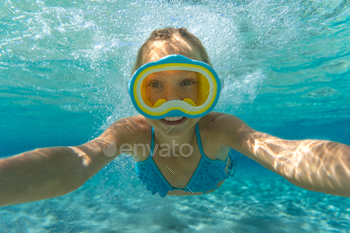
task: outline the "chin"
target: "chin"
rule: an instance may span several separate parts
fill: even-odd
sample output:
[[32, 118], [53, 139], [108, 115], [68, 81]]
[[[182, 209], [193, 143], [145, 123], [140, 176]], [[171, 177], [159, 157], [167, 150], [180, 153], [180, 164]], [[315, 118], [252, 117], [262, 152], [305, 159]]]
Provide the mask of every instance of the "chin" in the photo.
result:
[[161, 119], [157, 120], [146, 118], [147, 122], [158, 131], [160, 131], [164, 134], [171, 137], [179, 137], [183, 135], [186, 131], [197, 123], [200, 119], [201, 118], [188, 118], [184, 117], [182, 118], [177, 118], [173, 119], [169, 118]]

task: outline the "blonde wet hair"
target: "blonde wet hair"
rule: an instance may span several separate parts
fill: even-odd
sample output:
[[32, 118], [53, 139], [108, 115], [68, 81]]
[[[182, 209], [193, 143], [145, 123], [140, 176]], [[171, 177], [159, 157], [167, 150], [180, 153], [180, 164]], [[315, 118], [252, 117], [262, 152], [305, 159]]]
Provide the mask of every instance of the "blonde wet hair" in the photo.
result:
[[136, 61], [134, 66], [132, 70], [132, 74], [140, 67], [144, 64], [149, 62], [156, 61], [165, 56], [173, 54], [179, 54], [195, 60], [203, 61], [204, 62], [211, 66], [210, 60], [208, 55], [204, 47], [201, 42], [194, 34], [190, 33], [187, 29], [183, 28], [177, 28], [169, 27], [164, 29], [154, 30], [149, 37], [140, 48], [138, 52]]

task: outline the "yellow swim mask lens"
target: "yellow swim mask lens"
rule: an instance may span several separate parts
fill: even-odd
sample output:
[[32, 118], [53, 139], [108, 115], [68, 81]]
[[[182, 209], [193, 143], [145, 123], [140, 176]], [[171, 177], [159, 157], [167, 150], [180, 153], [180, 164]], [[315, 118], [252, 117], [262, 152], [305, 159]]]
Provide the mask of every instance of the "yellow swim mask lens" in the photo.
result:
[[181, 55], [171, 55], [154, 62], [148, 63], [142, 66], [133, 74], [132, 78], [129, 82], [128, 89], [134, 106], [143, 116], [153, 119], [161, 119], [167, 117], [177, 117], [182, 116], [191, 118], [195, 118], [203, 116], [210, 112], [215, 106], [218, 100], [221, 88], [219, 79], [215, 71], [206, 63], [190, 59]]

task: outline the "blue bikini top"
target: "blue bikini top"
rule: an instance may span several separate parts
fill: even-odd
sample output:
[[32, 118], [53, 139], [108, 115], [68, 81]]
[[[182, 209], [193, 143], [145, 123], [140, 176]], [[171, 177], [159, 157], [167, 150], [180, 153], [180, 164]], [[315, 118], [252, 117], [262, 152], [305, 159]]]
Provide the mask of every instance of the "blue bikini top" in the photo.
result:
[[[148, 157], [145, 161], [140, 161], [135, 163], [136, 173], [137, 177], [141, 180], [142, 183], [146, 184], [146, 189], [152, 192], [153, 195], [158, 192], [160, 196], [164, 198], [169, 191], [180, 190], [189, 191], [194, 193], [197, 192], [201, 192], [205, 195], [205, 192], [214, 190], [218, 188], [217, 186], [219, 182], [224, 180], [229, 177], [225, 171], [227, 163], [228, 156], [225, 162], [221, 160], [213, 160], [209, 158], [204, 154], [200, 137], [198, 123], [196, 125], [196, 135], [201, 155], [201, 159], [195, 171], [187, 185], [186, 188], [180, 188], [172, 187], [169, 183], [164, 177], [158, 168], [153, 159], [154, 137], [154, 130], [152, 126], [152, 134], [151, 149], [150, 153]], [[231, 164], [234, 158], [231, 157], [231, 153], [229, 153], [231, 160]], [[229, 172], [232, 168], [230, 165]]]

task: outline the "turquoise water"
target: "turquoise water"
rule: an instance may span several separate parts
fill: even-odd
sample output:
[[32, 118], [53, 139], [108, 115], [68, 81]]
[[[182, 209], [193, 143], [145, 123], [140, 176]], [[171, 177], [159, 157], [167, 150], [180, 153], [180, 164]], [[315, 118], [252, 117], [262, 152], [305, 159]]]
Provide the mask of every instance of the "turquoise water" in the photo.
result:
[[[235, 1], [146, 1], [27, 1], [2, 1], [0, 11], [0, 158], [43, 147], [79, 145], [97, 136], [112, 123], [119, 118], [136, 114], [126, 91], [126, 84], [139, 47], [154, 29], [170, 26], [187, 28], [201, 39], [208, 52], [215, 69], [226, 82], [216, 110], [238, 116], [253, 128], [286, 139], [324, 139], [349, 144], [350, 114], [350, 7], [348, 1], [277, 1], [267, 0]], [[350, 199], [307, 191], [297, 187], [238, 153], [235, 178], [226, 181], [217, 191], [207, 195], [183, 197], [166, 197], [152, 196], [138, 180], [133, 169], [127, 173], [134, 163], [130, 157], [120, 156], [75, 192], [58, 198], [0, 208], [0, 232], [211, 232], [350, 232]]]

